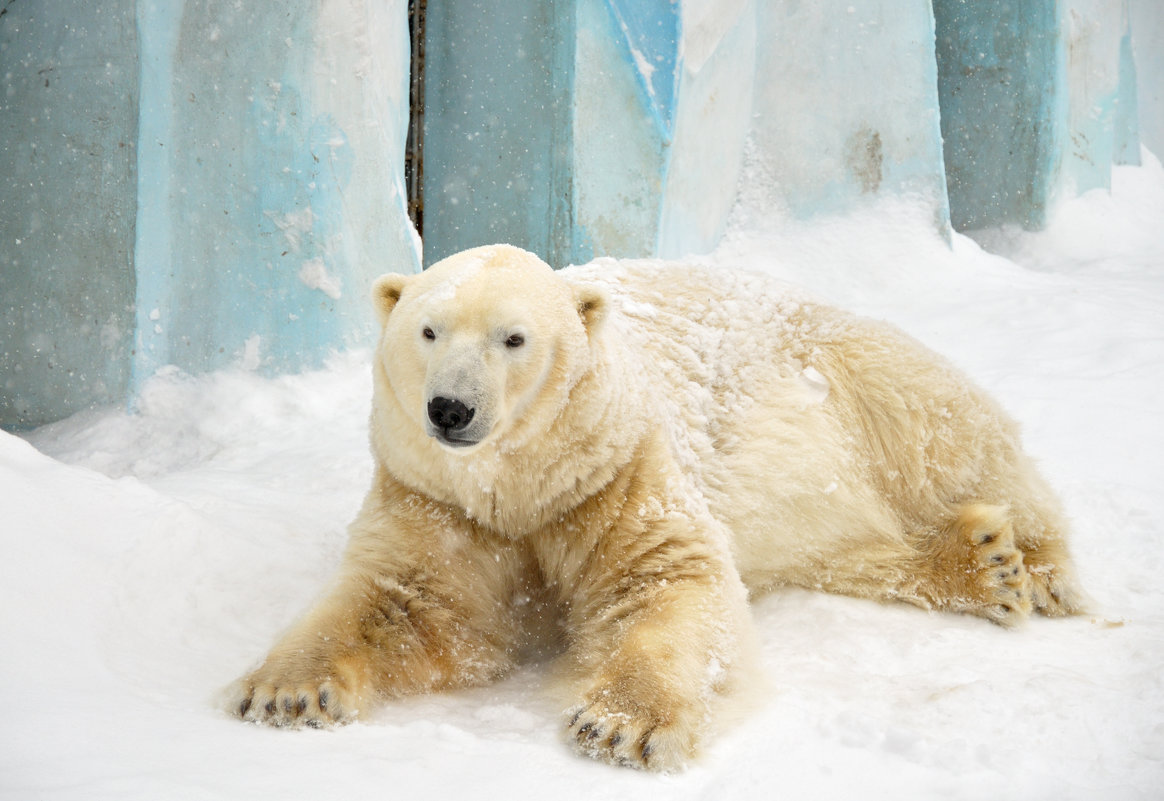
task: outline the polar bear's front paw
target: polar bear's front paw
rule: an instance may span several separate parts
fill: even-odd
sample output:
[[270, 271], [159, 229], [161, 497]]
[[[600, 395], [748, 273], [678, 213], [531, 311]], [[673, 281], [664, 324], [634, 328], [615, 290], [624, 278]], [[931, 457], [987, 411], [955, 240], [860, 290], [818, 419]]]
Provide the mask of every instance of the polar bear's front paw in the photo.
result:
[[693, 753], [696, 739], [693, 728], [663, 716], [631, 713], [620, 709], [607, 699], [580, 704], [567, 712], [568, 736], [577, 750], [584, 755], [614, 764], [658, 771], [670, 771], [682, 769]]
[[238, 682], [228, 702], [228, 710], [245, 721], [280, 726], [308, 726], [317, 728], [329, 725], [348, 723], [356, 717], [358, 710], [355, 696], [337, 680], [305, 681], [272, 680], [266, 677], [253, 676]]

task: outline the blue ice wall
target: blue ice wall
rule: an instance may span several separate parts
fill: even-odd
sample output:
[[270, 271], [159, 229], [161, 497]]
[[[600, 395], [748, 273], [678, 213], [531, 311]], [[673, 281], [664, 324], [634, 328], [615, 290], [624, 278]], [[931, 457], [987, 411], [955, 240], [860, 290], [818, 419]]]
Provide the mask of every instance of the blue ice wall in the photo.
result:
[[424, 224], [426, 263], [481, 242], [504, 240], [529, 248], [557, 267], [603, 255], [627, 256], [672, 255], [710, 250], [722, 235], [733, 201], [749, 123], [756, 36], [752, 2], [683, 4], [676, 1], [602, 0], [550, 3], [523, 0], [487, 9], [472, 0], [429, 0], [426, 50]]
[[317, 366], [331, 350], [369, 342], [375, 330], [366, 288], [380, 272], [419, 270], [420, 245], [407, 219], [402, 174], [408, 111], [409, 46], [405, 0], [290, 0], [284, 3], [240, 3], [227, 0], [43, 0], [4, 4], [0, 14], [0, 182], [0, 425], [15, 427], [41, 424], [95, 404], [123, 402], [160, 367], [170, 364], [194, 373], [234, 363], [272, 373]]
[[131, 0], [96, 4], [78, 0], [40, 0], [32, 3], [4, 3], [0, 23], [0, 425], [29, 426], [56, 419], [95, 403], [113, 403], [126, 397], [133, 326], [138, 43]]
[[1157, 157], [1164, 158], [1164, 3], [1159, 0], [1129, 0], [1128, 9], [1132, 63], [1136, 76], [1136, 86], [1135, 90], [1139, 140]]
[[1134, 53], [1132, 45], [1129, 14], [1124, 14], [1119, 46], [1118, 79], [1118, 95], [1115, 101], [1114, 118], [1114, 163], [1124, 165], [1141, 165], [1139, 125], [1138, 82]]
[[611, 0], [579, 0], [577, 7], [575, 74], [572, 126], [574, 132], [572, 260], [581, 263], [597, 255], [642, 256], [655, 254], [668, 163], [673, 142], [678, 80], [679, 17], [677, 7], [671, 3], [639, 4], [636, 17]]
[[274, 373], [318, 365], [330, 350], [369, 341], [374, 327], [365, 289], [376, 275], [389, 270], [408, 272], [417, 270], [419, 254], [406, 217], [401, 169], [407, 118], [407, 34], [404, 2], [349, 3], [296, 0], [277, 4], [188, 0], [181, 2], [140, 2], [137, 10], [142, 46], [141, 153], [138, 175], [137, 300], [135, 384], [167, 364], [198, 372], [236, 362]]
[[426, 22], [423, 197], [424, 207], [425, 262], [429, 264], [460, 250], [486, 243], [506, 242], [532, 250], [558, 267], [570, 260], [572, 130], [570, 126], [574, 41], [574, 11], [570, 3], [547, 3], [540, 0], [508, 0], [504, 3], [481, 3], [474, 0], [428, 0]]
[[757, 29], [755, 3], [747, 1], [716, 4], [685, 4], [682, 20], [683, 33], [674, 139], [667, 168], [656, 248], [657, 255], [668, 257], [710, 252], [720, 241], [735, 201], [744, 155], [744, 149], [752, 124], [753, 92], [757, 77], [755, 66], [760, 33]]
[[1127, 0], [1062, 0], [1059, 10], [1059, 50], [1065, 75], [1061, 78], [1065, 87], [1066, 109], [1064, 156], [1061, 175], [1052, 179], [1052, 196], [1074, 196], [1091, 189], [1110, 187], [1112, 163], [1117, 159], [1115, 124], [1120, 101], [1121, 57], [1121, 42], [1128, 33], [1126, 22]]
[[778, 203], [799, 216], [841, 211], [880, 193], [914, 193], [932, 205], [937, 226], [945, 228], [947, 218], [933, 47], [933, 21], [928, 0], [872, 2], [756, 3], [746, 0], [699, 3], [644, 3], [627, 0], [578, 0], [574, 135], [575, 257], [580, 260], [594, 255], [673, 256], [711, 251], [722, 237], [739, 188], [746, 144], [751, 137], [767, 183], [762, 190], [778, 196]]
[[931, 207], [939, 229], [947, 226], [946, 193], [940, 138], [940, 119], [934, 55], [934, 22], [929, 0], [822, 0], [813, 3], [771, 2], [758, 4], [758, 41], [753, 139], [758, 168], [785, 210], [796, 217], [844, 211], [883, 194], [912, 194]]
[[[1136, 163], [1141, 145], [1164, 153], [1164, 3], [1154, 0], [566, 0], [486, 4], [473, 0], [429, 0], [424, 168], [425, 260], [500, 239], [531, 248], [556, 266], [597, 256], [676, 256], [715, 248], [740, 191], [763, 194], [765, 214], [799, 217], [842, 212], [886, 195], [908, 195], [929, 207], [939, 230], [1013, 223], [1039, 228], [1061, 198], [1109, 184], [1112, 163]], [[418, 270], [422, 250], [407, 219], [401, 171], [409, 110], [407, 0], [289, 0], [281, 4], [220, 0], [24, 0], [0, 4], [0, 425], [35, 425], [95, 403], [122, 402], [164, 364], [197, 372], [232, 363], [273, 373], [317, 365], [331, 349], [369, 341], [374, 328], [365, 288], [379, 272]]]
[[952, 219], [958, 229], [981, 227], [1002, 222], [1017, 222], [1032, 228], [1042, 224], [1048, 207], [1051, 176], [1056, 169], [1063, 145], [1064, 86], [1055, 79], [1060, 66], [1057, 59], [1056, 0], [1031, 0], [1022, 4], [1001, 0], [983, 0], [972, 5], [956, 0], [934, 0], [946, 170]]
[[1057, 201], [1092, 189], [1110, 187], [1112, 163], [1138, 163], [1140, 136], [1158, 137], [1159, 124], [1142, 124], [1138, 87], [1159, 86], [1164, 79], [1164, 63], [1138, 69], [1136, 51], [1159, 52], [1160, 40], [1148, 24], [1138, 27], [1126, 0], [1031, 0], [1022, 4], [1003, 0], [981, 0], [972, 4], [954, 0], [934, 0], [938, 35], [938, 57], [946, 167], [952, 216], [956, 228], [972, 228], [1011, 223], [1034, 229], [1044, 226]]

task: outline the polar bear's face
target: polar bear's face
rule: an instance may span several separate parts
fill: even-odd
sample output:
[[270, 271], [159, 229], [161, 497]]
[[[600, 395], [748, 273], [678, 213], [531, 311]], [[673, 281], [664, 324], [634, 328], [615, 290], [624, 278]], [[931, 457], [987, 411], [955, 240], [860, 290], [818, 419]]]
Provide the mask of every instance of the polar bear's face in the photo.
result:
[[589, 337], [603, 299], [591, 290], [576, 290], [530, 253], [499, 245], [459, 253], [415, 276], [386, 275], [376, 282], [374, 294], [384, 327], [379, 354], [389, 387], [409, 422], [448, 449], [467, 452], [492, 437], [500, 437], [533, 414], [560, 407], [581, 366], [588, 362]]

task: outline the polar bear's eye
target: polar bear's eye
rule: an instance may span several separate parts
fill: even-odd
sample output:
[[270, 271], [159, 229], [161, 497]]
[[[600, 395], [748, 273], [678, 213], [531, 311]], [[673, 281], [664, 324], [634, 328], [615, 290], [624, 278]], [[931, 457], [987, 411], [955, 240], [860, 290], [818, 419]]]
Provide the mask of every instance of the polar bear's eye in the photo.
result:
[[437, 338], [432, 328], [425, 326], [422, 331], [422, 335], [426, 340], [433, 341]]
[[525, 339], [521, 334], [512, 334], [506, 339], [505, 343], [506, 347], [513, 349], [518, 348], [524, 345]]

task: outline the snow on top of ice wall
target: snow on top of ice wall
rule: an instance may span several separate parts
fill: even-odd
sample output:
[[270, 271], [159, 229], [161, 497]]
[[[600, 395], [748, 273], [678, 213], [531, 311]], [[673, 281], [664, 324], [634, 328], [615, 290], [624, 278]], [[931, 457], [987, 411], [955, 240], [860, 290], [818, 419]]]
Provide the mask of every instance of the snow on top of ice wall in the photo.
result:
[[137, 24], [142, 33], [141, 157], [138, 174], [136, 386], [167, 363], [198, 372], [238, 361], [273, 372], [318, 365], [331, 350], [371, 341], [375, 323], [365, 289], [379, 272], [418, 270], [419, 254], [406, 216], [402, 170], [408, 107], [408, 47], [403, 0], [387, 3], [299, 0], [283, 4], [230, 5], [207, 0], [140, 4]]

